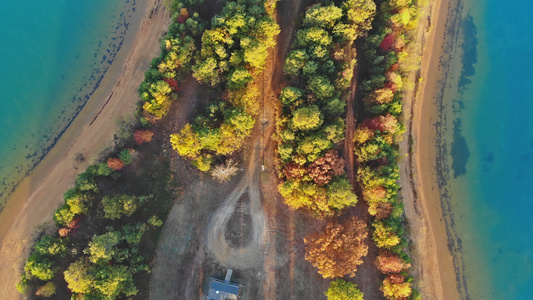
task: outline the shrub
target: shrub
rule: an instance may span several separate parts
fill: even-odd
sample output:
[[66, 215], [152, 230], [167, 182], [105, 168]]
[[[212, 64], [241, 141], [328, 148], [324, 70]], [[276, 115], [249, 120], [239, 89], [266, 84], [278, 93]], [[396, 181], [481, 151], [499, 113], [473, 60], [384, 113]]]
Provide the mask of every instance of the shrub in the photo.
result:
[[325, 293], [328, 300], [363, 300], [363, 293], [358, 289], [356, 284], [340, 279], [331, 282], [329, 289]]
[[151, 142], [152, 139], [154, 134], [152, 131], [148, 130], [136, 130], [134, 134], [134, 138], [135, 142], [139, 145], [145, 142]]
[[393, 283], [388, 276], [383, 282], [382, 288], [380, 288], [384, 295], [388, 299], [395, 300], [404, 299], [410, 296], [412, 292], [411, 282]]
[[119, 158], [109, 158], [107, 161], [107, 163], [108, 167], [116, 171], [121, 170], [124, 166], [125, 165], [123, 161]]
[[53, 282], [49, 282], [44, 285], [39, 287], [36, 292], [35, 294], [38, 296], [46, 298], [48, 298], [52, 296], [56, 293], [56, 287], [54, 283]]

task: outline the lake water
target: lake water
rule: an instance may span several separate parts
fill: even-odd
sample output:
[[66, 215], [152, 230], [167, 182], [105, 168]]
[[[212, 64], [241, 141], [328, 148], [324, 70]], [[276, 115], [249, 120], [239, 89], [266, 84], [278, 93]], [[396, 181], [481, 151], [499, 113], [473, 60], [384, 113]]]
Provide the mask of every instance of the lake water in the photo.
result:
[[131, 20], [140, 13], [134, 0], [121, 1], [117, 0], [61, 0], [39, 1], [35, 0], [15, 1], [0, 0], [0, 91], [0, 209], [4, 206], [6, 198], [15, 186], [46, 154], [90, 98], [117, 54], [122, 47], [129, 30]]
[[530, 12], [533, 8], [533, 2], [526, 0], [503, 1], [489, 0], [472, 1], [461, 4], [459, 28], [458, 51], [452, 53], [451, 65], [444, 90], [440, 134], [441, 150], [441, 171], [446, 181], [441, 183], [441, 188], [447, 200], [444, 204], [448, 226], [453, 229], [451, 242], [456, 258], [456, 266], [461, 275], [459, 282], [470, 299], [532, 299], [533, 265], [533, 75], [533, 19]]

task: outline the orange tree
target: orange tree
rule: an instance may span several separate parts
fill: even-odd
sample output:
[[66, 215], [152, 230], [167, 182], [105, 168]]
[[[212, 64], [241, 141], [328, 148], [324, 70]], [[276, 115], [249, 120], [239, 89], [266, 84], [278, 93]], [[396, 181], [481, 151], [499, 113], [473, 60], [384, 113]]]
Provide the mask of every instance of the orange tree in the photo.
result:
[[329, 278], [342, 277], [346, 275], [354, 277], [358, 265], [362, 264], [362, 257], [366, 256], [368, 252], [368, 246], [363, 242], [368, 234], [366, 224], [363, 220], [353, 217], [342, 223], [328, 222], [323, 232], [316, 232], [308, 235], [304, 240], [306, 247], [306, 253], [305, 258], [314, 266], [318, 268], [318, 272], [325, 278]]

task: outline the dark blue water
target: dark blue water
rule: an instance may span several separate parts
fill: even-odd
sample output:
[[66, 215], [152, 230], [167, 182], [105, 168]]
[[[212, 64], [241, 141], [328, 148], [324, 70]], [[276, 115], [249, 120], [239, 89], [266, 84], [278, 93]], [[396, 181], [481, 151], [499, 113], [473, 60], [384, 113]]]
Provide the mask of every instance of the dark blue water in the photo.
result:
[[448, 128], [451, 141], [451, 164], [450, 177], [452, 214], [455, 225], [455, 231], [462, 247], [466, 286], [471, 299], [533, 299], [533, 95], [533, 19], [531, 15], [533, 2], [526, 0], [505, 1], [481, 0], [466, 4], [464, 17], [461, 26], [463, 37], [460, 54], [462, 60], [456, 93], [450, 93], [445, 100], [451, 107], [449, 118], [454, 123]]
[[0, 96], [0, 208], [15, 184], [39, 162], [87, 101], [98, 86], [109, 65], [120, 50], [136, 7], [135, 1], [105, 0], [59, 0], [39, 1], [35, 0], [15, 1], [0, 0]]

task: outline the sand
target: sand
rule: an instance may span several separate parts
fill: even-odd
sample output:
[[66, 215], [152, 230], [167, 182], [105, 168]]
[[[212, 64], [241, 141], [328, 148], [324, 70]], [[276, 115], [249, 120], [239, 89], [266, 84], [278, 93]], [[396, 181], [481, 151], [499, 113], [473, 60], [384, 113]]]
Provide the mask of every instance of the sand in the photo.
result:
[[[145, 4], [139, 4], [138, 8], [145, 8], [145, 13], [138, 28], [129, 28], [133, 31], [127, 39], [133, 39], [132, 46], [123, 49], [105, 76], [103, 82], [89, 101], [87, 105], [50, 152], [43, 160], [18, 186], [8, 200], [8, 204], [2, 213], [0, 220], [0, 288], [2, 299], [18, 299], [22, 297], [15, 288], [22, 269], [22, 263], [27, 256], [31, 242], [37, 229], [45, 223], [50, 222], [53, 212], [63, 203], [62, 194], [73, 185], [75, 177], [89, 166], [103, 149], [114, 145], [114, 136], [117, 131], [115, 120], [132, 115], [138, 100], [137, 90], [153, 57], [159, 56], [159, 39], [163, 36], [170, 22], [169, 13], [165, 11], [161, 0], [150, 0]], [[87, 158], [82, 162], [77, 164], [75, 157], [80, 154]]]
[[438, 175], [436, 171], [436, 131], [435, 127], [438, 115], [436, 97], [442, 72], [441, 59], [444, 47], [446, 29], [449, 17], [455, 6], [453, 0], [438, 0], [430, 3], [431, 15], [425, 24], [421, 24], [417, 38], [421, 41], [423, 46], [422, 67], [418, 75], [421, 80], [414, 94], [407, 95], [406, 99], [413, 99], [404, 106], [404, 115], [407, 132], [407, 137], [401, 144], [401, 151], [405, 156], [400, 163], [401, 175], [402, 197], [405, 204], [405, 211], [412, 241], [411, 250], [414, 259], [413, 268], [418, 287], [424, 299], [461, 299], [457, 284], [452, 254], [448, 248], [448, 238], [441, 205], [441, 196], [438, 185]]

